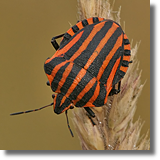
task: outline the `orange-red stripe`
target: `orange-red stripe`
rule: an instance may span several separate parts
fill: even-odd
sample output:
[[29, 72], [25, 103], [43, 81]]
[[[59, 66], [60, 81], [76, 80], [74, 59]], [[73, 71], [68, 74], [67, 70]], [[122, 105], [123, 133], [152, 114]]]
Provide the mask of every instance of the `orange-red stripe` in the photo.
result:
[[61, 88], [65, 82], [66, 80], [66, 79], [70, 73], [73, 67], [73, 63], [71, 61], [69, 65], [68, 65], [63, 73], [62, 77], [58, 84], [58, 86], [55, 92], [58, 93], [59, 93]]
[[[86, 48], [97, 32], [101, 30], [101, 29], [104, 25], [107, 22], [104, 22], [100, 23], [94, 26], [94, 27], [89, 35], [82, 44], [78, 50], [79, 51], [76, 51], [72, 57], [71, 56], [70, 61], [74, 61], [82, 52], [82, 51], [86, 49]], [[69, 96], [73, 91], [78, 84], [84, 76], [86, 74], [86, 70], [82, 68], [74, 80], [72, 84], [68, 90], [66, 94], [62, 99], [61, 101], [61, 105], [63, 104], [67, 96], [68, 98]]]
[[104, 19], [105, 18], [98, 17], [99, 21], [103, 21]]
[[124, 35], [124, 39], [128, 39], [127, 35], [125, 33]]
[[[75, 38], [64, 47], [60, 50], [57, 51], [51, 58], [46, 60], [45, 64], [50, 62], [51, 60], [59, 55], [64, 54], [77, 42], [82, 35], [84, 31], [80, 32], [79, 35], [78, 33], [76, 37], [73, 37]], [[48, 79], [50, 83], [50, 85], [53, 80], [55, 76], [59, 69], [63, 66], [68, 62], [70, 61], [68, 60], [65, 61], [55, 66], [53, 70], [52, 71], [51, 75], [49, 75], [47, 74]]]
[[82, 25], [82, 21], [81, 21], [76, 24], [78, 27], [80, 31], [81, 29], [85, 27]]
[[72, 84], [68, 90], [66, 94], [66, 97], [68, 97], [73, 91], [78, 84], [84, 76], [85, 75], [87, 71], [86, 70], [82, 68], [74, 80]]
[[45, 63], [45, 64], [49, 62], [54, 58], [60, 56], [58, 55], [64, 54], [79, 40], [82, 35], [84, 31], [82, 31], [76, 35], [73, 39], [72, 41], [71, 41], [65, 46], [61, 49], [57, 51], [56, 52], [51, 58], [46, 60]]
[[130, 50], [131, 48], [130, 49], [130, 44], [126, 44], [128, 45], [124, 45], [124, 50]]
[[89, 25], [92, 24], [93, 24], [93, 18], [88, 18], [87, 21]]
[[62, 99], [59, 107], [65, 102], [66, 98], [66, 96], [62, 96], [64, 97]]
[[75, 34], [76, 33], [74, 33], [72, 28], [71, 28], [66, 32], [72, 36]]
[[107, 102], [107, 98], [110, 91], [112, 87], [112, 84], [115, 74], [120, 63], [121, 57], [119, 57], [116, 61], [109, 76], [107, 80], [107, 85], [106, 83], [107, 87], [106, 88], [107, 92], [104, 102], [105, 104]]
[[53, 105], [53, 109], [55, 109], [56, 103], [57, 94], [56, 94], [53, 100], [54, 104]]
[[94, 27], [89, 35], [82, 44], [79, 48], [70, 59], [72, 61], [73, 61], [86, 49], [88, 45], [92, 40], [94, 36], [95, 36], [97, 32], [101, 30], [101, 29], [104, 25], [106, 22], [105, 21], [101, 23], [99, 23], [96, 25]]
[[63, 104], [67, 96], [68, 98], [69, 96], [73, 91], [78, 84], [84, 76], [86, 74], [86, 70], [82, 68], [78, 74], [69, 88], [67, 92], [63, 98], [62, 98], [60, 106]]
[[112, 27], [110, 28], [104, 37], [100, 42], [99, 44], [91, 56], [88, 60], [85, 66], [83, 67], [86, 69], [88, 69], [91, 64], [98, 55], [104, 46], [115, 31], [119, 26], [117, 24], [113, 23]]
[[121, 45], [122, 43], [123, 38], [122, 35], [122, 33], [118, 38], [114, 46], [110, 52], [107, 56], [105, 60], [104, 60], [102, 65], [99, 70], [97, 77], [97, 80], [101, 80], [100, 79], [105, 69], [110, 61], [117, 50]]
[[53, 80], [56, 74], [62, 66], [64, 66], [68, 61], [67, 60], [55, 66], [52, 71], [51, 75], [49, 75], [47, 74], [48, 79], [50, 83], [50, 85]]
[[128, 61], [130, 60], [130, 56], [127, 56], [123, 55], [123, 60]]
[[97, 81], [97, 85], [93, 95], [90, 99], [89, 102], [93, 103], [97, 98], [99, 94], [100, 90], [100, 82]]
[[[106, 23], [105, 21], [103, 22], [98, 24], [94, 26], [94, 27], [90, 34], [87, 38], [83, 43], [79, 49], [74, 54], [70, 59], [69, 61], [67, 60], [64, 62], [63, 62], [56, 66], [55, 67], [52, 71], [52, 74], [51, 75], [47, 75], [48, 78], [50, 83], [50, 85], [53, 80], [56, 74], [60, 68], [68, 62], [70, 61], [70, 62], [77, 58], [86, 48], [97, 32], [101, 30], [101, 29], [104, 25]], [[64, 54], [79, 40], [82, 35], [84, 31], [83, 31], [78, 34], [77, 35], [75, 38], [64, 47], [60, 50], [57, 51], [50, 59], [46, 60], [45, 64], [46, 63], [50, 62], [53, 58], [54, 58], [62, 54]]]
[[126, 73], [127, 69], [129, 68], [127, 67], [122, 66], [121, 65], [120, 70]]
[[76, 100], [73, 100], [73, 103], [76, 104], [81, 98], [82, 100], [82, 98], [85, 94], [86, 93], [92, 88], [96, 81], [96, 80], [95, 76], [94, 78], [92, 78], [84, 88], [79, 94], [80, 95], [78, 95]]
[[88, 101], [83, 107], [96, 107], [96, 106], [92, 104], [92, 103]]
[[68, 105], [70, 106], [65, 106], [67, 107], [63, 109], [65, 110], [61, 110], [63, 111], [60, 113], [62, 113], [70, 108], [72, 104]]

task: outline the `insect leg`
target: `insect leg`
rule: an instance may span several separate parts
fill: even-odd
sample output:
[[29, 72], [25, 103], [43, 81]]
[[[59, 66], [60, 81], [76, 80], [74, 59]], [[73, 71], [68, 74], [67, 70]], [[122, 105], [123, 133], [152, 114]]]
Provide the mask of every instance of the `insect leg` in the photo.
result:
[[118, 94], [120, 92], [121, 82], [122, 81], [119, 81], [118, 86]]
[[109, 96], [111, 96], [115, 94], [118, 94], [120, 92], [121, 82], [120, 80], [118, 84], [118, 89], [115, 89], [115, 84], [109, 94]]
[[59, 45], [56, 40], [57, 39], [63, 37], [64, 34], [63, 34], [56, 36], [52, 38], [51, 42], [53, 46], [55, 49], [56, 50], [58, 50], [59, 46]]
[[88, 117], [91, 121], [94, 127], [95, 124], [96, 125], [94, 121], [93, 122], [92, 117], [95, 117], [95, 113], [88, 107], [84, 107], [85, 111], [86, 110], [88, 114], [87, 115]]
[[95, 113], [88, 107], [84, 107], [84, 108], [91, 117], [95, 117]]
[[94, 121], [92, 119], [90, 115], [88, 115], [88, 117], [91, 121], [94, 127], [95, 124], [96, 125]]

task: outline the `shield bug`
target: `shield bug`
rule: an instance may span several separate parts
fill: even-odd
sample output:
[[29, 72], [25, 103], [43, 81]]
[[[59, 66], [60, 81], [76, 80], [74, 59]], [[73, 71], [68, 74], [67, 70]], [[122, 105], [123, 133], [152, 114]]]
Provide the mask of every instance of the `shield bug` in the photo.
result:
[[[84, 108], [88, 114], [89, 118], [95, 117], [95, 113], [91, 109], [91, 107], [99, 107], [104, 105], [107, 101], [107, 97], [119, 93], [120, 91], [121, 80], [124, 76], [127, 70], [129, 63], [131, 63], [130, 58], [130, 44], [128, 39], [126, 35], [119, 24], [111, 20], [98, 17], [92, 17], [94, 18], [85, 19], [79, 22], [68, 30], [66, 33], [56, 36], [52, 38], [51, 42], [56, 51], [54, 55], [46, 60], [44, 65], [44, 69], [48, 79], [47, 85], [49, 85], [54, 93], [52, 96], [54, 102], [47, 106], [49, 106], [53, 105], [54, 111], [57, 115], [65, 111], [67, 117], [67, 110], [76, 107], [84, 107]], [[62, 38], [60, 45], [55, 40], [59, 38]], [[19, 114], [33, 111], [37, 110], [32, 110], [30, 111], [16, 113]], [[117, 83], [118, 85], [118, 89], [114, 88]], [[67, 118], [67, 123], [70, 130], [68, 120], [68, 116]], [[45, 107], [39, 109], [46, 108]], [[73, 135], [71, 131], [72, 137]]]

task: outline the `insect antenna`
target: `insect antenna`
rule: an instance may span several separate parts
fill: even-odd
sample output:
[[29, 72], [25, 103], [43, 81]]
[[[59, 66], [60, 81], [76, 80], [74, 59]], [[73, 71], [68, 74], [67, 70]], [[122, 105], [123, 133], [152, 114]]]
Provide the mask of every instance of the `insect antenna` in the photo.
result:
[[37, 109], [31, 110], [20, 112], [18, 112], [10, 114], [11, 115], [15, 115], [27, 113], [31, 112], [38, 111], [45, 108], [53, 105], [53, 103], [50, 104]]
[[70, 127], [68, 118], [67, 114], [67, 110], [66, 109], [65, 113], [67, 121], [67, 124], [69, 129], [72, 136], [73, 137], [74, 137], [73, 133]]
[[[24, 111], [20, 112], [12, 113], [9, 115], [17, 115], [21, 114], [28, 113], [36, 111], [38, 111], [45, 108], [53, 105], [53, 103], [50, 104], [37, 109]], [[67, 121], [67, 124], [69, 129], [72, 136], [73, 137], [74, 137], [73, 133], [70, 127], [68, 118], [67, 114], [67, 110], [66, 109], [65, 113]]]

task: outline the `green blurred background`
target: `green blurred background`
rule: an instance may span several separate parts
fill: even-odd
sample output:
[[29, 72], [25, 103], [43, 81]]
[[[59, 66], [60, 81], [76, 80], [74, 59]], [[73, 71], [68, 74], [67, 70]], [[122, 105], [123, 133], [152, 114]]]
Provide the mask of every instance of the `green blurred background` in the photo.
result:
[[[43, 65], [46, 58], [52, 56], [55, 52], [54, 48], [51, 45], [50, 41], [53, 36], [66, 32], [70, 27], [70, 22], [73, 26], [77, 21], [77, 0], [71, 0], [68, 1], [64, 0], [29, 0], [25, 1], [19, 0], [0, 0], [0, 7], [0, 71], [1, 75], [0, 80], [0, 149], [9, 150], [77, 150], [81, 149], [78, 138], [77, 137], [70, 118], [70, 125], [76, 137], [72, 138], [66, 124], [65, 114], [58, 115], [54, 114], [52, 107], [46, 109], [38, 112], [11, 117], [8, 115], [13, 112], [23, 111], [40, 107], [52, 102], [52, 92], [50, 88], [46, 86], [47, 77], [44, 72]], [[142, 133], [146, 133], [150, 126], [150, 43], [150, 0], [116, 0], [113, 10], [117, 10], [121, 4], [121, 25], [125, 20], [125, 31], [129, 39], [132, 40], [134, 45], [141, 40], [141, 44], [138, 53], [138, 58], [140, 62], [140, 71], [142, 68], [142, 84], [147, 80], [147, 81], [137, 104], [137, 111], [135, 116], [136, 120], [140, 116], [145, 122]], [[69, 112], [69, 117], [73, 116]]]

